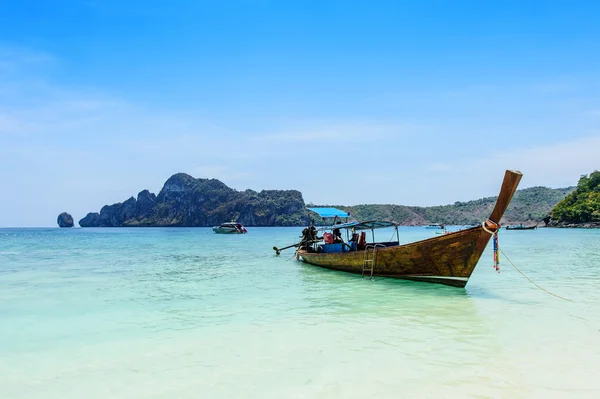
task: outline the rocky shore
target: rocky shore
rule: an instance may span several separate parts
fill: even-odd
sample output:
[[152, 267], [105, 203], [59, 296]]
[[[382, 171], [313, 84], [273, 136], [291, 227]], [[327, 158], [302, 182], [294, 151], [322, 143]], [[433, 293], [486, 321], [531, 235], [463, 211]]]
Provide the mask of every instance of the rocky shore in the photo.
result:
[[550, 224], [545, 227], [566, 228], [600, 228], [600, 222], [591, 222], [587, 223], [564, 223]]

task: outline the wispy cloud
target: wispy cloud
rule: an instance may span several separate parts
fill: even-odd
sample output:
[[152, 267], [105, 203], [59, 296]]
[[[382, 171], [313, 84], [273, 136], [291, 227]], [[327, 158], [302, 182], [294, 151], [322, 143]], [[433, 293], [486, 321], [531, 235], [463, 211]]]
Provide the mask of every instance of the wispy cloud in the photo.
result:
[[477, 161], [481, 167], [494, 168], [504, 167], [509, 165], [514, 168], [520, 169], [525, 173], [526, 182], [536, 185], [546, 185], [555, 187], [575, 184], [578, 177], [582, 174], [586, 174], [600, 168], [600, 159], [598, 150], [600, 146], [600, 132], [591, 136], [569, 140], [565, 140], [561, 142], [523, 148], [515, 148], [511, 151], [504, 151], [500, 153], [496, 153], [489, 159], [482, 158]]
[[42, 69], [56, 64], [58, 59], [49, 53], [18, 46], [12, 46], [4, 44], [0, 44], [0, 77], [7, 77], [22, 74], [29, 72], [33, 69], [39, 71]]
[[453, 163], [439, 164], [433, 164], [430, 168], [442, 171], [449, 171], [453, 172], [478, 171], [484, 173], [505, 168], [521, 169], [541, 183], [556, 187], [564, 182], [573, 182], [574, 177], [578, 177], [580, 174], [590, 172], [600, 167], [598, 152], [600, 145], [600, 132], [591, 136], [542, 145], [523, 147], [515, 146], [511, 148], [506, 148], [501, 151], [483, 151], [472, 157], [462, 157], [455, 159]]
[[355, 144], [368, 142], [372, 143], [377, 140], [381, 140], [392, 137], [396, 137], [409, 134], [422, 127], [417, 126], [397, 125], [391, 124], [384, 125], [375, 121], [371, 122], [365, 121], [346, 121], [337, 123], [325, 122], [313, 122], [312, 126], [306, 126], [298, 128], [285, 128], [275, 133], [260, 135], [254, 138], [258, 140], [274, 140], [279, 142], [316, 144], [323, 143]]
[[434, 162], [428, 166], [427, 169], [433, 172], [443, 172], [448, 171], [453, 169], [453, 167], [451, 163], [443, 162]]
[[600, 109], [590, 109], [592, 110], [587, 110], [585, 113], [586, 116], [590, 116], [595, 118], [600, 117]]
[[404, 195], [406, 203], [417, 205], [429, 205], [444, 204], [496, 195], [505, 169], [518, 170], [524, 174], [519, 188], [535, 186], [562, 187], [575, 185], [580, 175], [589, 173], [600, 168], [598, 153], [600, 146], [600, 133], [589, 136], [545, 145], [521, 147], [517, 146], [505, 148], [501, 151], [482, 151], [471, 156], [456, 156], [452, 162], [431, 164], [423, 163], [425, 173], [416, 171], [414, 176], [419, 176], [420, 185]]

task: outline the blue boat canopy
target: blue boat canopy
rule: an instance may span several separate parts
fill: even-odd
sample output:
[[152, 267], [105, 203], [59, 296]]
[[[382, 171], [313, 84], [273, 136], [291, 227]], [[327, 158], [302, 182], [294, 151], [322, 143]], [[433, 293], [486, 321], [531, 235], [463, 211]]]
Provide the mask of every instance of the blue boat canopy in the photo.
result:
[[306, 208], [318, 214], [319, 216], [324, 217], [349, 217], [349, 213], [343, 211], [336, 208], [328, 207], [325, 207], [321, 208]]

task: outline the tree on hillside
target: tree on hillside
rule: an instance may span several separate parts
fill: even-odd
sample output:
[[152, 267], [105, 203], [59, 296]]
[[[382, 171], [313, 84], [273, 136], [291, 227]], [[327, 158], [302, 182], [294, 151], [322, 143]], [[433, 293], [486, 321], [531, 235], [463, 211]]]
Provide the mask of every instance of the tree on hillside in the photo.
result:
[[579, 179], [576, 190], [567, 196], [554, 207], [552, 211], [552, 218], [559, 223], [581, 223], [600, 222], [600, 171], [596, 170], [589, 175], [584, 175]]

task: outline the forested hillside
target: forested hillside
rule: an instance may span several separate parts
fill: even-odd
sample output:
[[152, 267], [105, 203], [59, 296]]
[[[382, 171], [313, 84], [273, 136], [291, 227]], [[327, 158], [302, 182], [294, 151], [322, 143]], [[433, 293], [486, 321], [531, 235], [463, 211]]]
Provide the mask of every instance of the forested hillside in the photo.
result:
[[596, 225], [600, 225], [600, 171], [594, 171], [589, 176], [585, 175], [580, 178], [575, 190], [557, 204], [552, 210], [551, 215], [550, 225], [560, 226], [585, 224]]
[[[497, 197], [489, 197], [465, 202], [455, 202], [455, 204], [426, 207], [395, 205], [359, 205], [353, 206], [331, 205], [351, 213], [351, 219], [362, 220], [370, 220], [374, 219], [393, 220], [404, 225], [422, 225], [432, 223], [459, 224], [472, 224], [479, 223], [489, 217], [496, 201]], [[554, 189], [538, 186], [517, 191], [503, 218], [502, 223], [536, 223], [541, 221], [552, 209], [555, 205], [573, 191], [574, 187]]]

